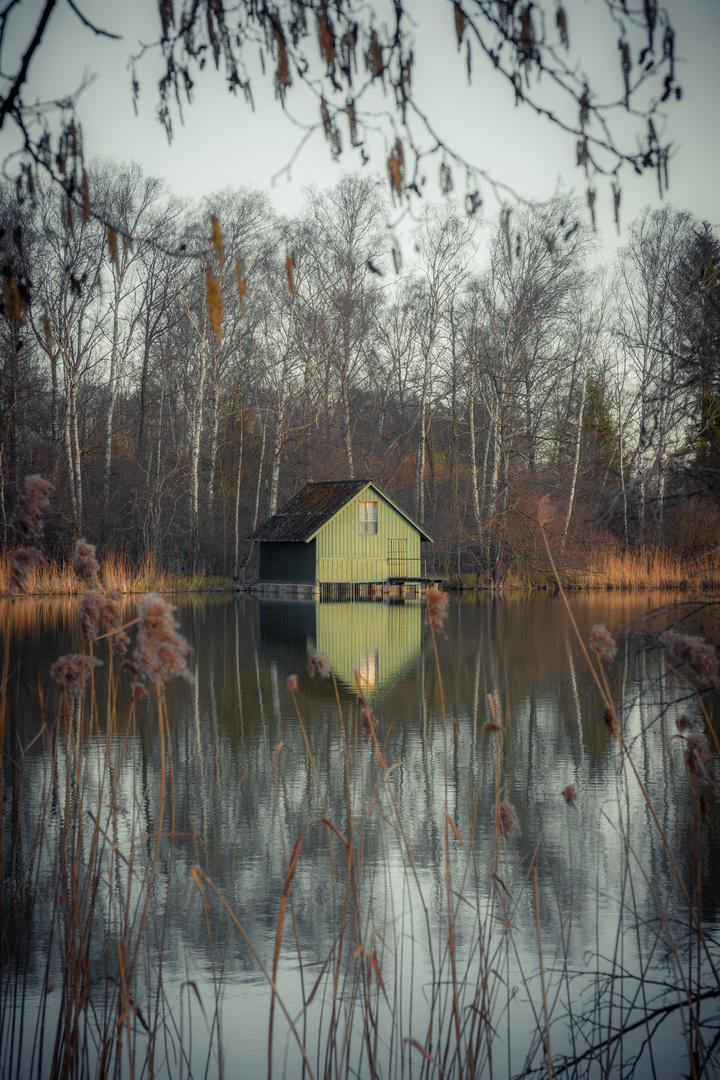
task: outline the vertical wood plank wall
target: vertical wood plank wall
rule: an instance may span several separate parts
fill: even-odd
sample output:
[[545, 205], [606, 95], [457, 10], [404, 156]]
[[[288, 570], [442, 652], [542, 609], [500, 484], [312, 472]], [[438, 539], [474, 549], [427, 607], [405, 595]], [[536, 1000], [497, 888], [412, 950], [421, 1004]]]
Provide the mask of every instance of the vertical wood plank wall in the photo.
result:
[[316, 542], [313, 540], [307, 543], [271, 542], [260, 543], [260, 554], [259, 577], [261, 581], [280, 583], [315, 585], [316, 577]]
[[[329, 522], [325, 525], [316, 537], [318, 582], [334, 582], [363, 583], [387, 581], [388, 576], [388, 558], [391, 538], [405, 538], [407, 543], [407, 563], [409, 576], [418, 576], [420, 572], [420, 537], [414, 526], [399, 514], [374, 488], [370, 487], [358, 494]], [[378, 534], [361, 534], [359, 530], [360, 502], [378, 501]]]

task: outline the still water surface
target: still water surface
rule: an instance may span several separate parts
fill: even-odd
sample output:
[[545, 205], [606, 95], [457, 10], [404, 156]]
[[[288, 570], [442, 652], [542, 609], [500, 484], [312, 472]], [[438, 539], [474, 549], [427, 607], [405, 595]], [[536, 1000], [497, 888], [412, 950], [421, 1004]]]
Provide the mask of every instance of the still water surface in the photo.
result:
[[[700, 719], [701, 705], [686, 682], [667, 673], [661, 653], [625, 635], [609, 682], [638, 777], [630, 778], [603, 718], [603, 706], [561, 600], [551, 595], [451, 598], [445, 638], [434, 647], [419, 603], [318, 603], [241, 597], [177, 600], [179, 622], [194, 651], [195, 682], [169, 684], [166, 697], [174, 792], [173, 844], [163, 849], [152, 887], [168, 892], [154, 920], [157, 950], [144, 949], [137, 977], [137, 1002], [160, 980], [159, 952], [170, 1036], [154, 1064], [168, 1075], [267, 1075], [271, 993], [259, 962], [272, 969], [287, 868], [297, 840], [303, 836], [278, 951], [277, 988], [300, 1033], [296, 1041], [278, 1009], [273, 1036], [273, 1074], [300, 1075], [299, 1040], [315, 1075], [343, 1071], [390, 1076], [439, 1075], [420, 1047], [444, 1045], [453, 1022], [448, 985], [456, 981], [463, 1025], [483, 1010], [493, 1033], [475, 1064], [477, 1075], [518, 1076], [527, 1066], [548, 1072], [542, 1034], [550, 1031], [552, 1057], [587, 1054], [604, 1039], [610, 1046], [597, 1069], [621, 1076], [649, 1031], [607, 1041], [613, 1024], [628, 1026], [662, 998], [673, 1006], [654, 1033], [640, 1067], [668, 1077], [688, 1073], [688, 1046], [676, 992], [689, 931], [658, 822], [684, 871], [690, 857], [683, 829], [692, 816], [676, 723], [681, 714]], [[32, 857], [41, 793], [47, 789], [48, 762], [39, 733], [43, 720], [51, 727], [62, 700], [48, 673], [57, 656], [82, 650], [74, 602], [68, 600], [6, 604], [0, 614], [9, 663], [4, 740], [4, 898]], [[119, 859], [144, 825], [151, 851], [161, 772], [161, 746], [156, 702], [139, 702], [132, 711], [128, 684], [121, 679], [110, 707], [108, 664], [95, 673], [97, 771], [100, 777], [108, 709], [116, 709], [114, 844]], [[49, 1030], [59, 1008], [50, 927], [34, 926], [22, 1010], [26, 1063], [33, 1017], [43, 1005]], [[625, 628], [671, 597], [611, 593], [570, 599], [584, 641], [595, 623]], [[702, 915], [706, 936], [717, 941], [720, 912], [718, 827], [702, 833]], [[345, 849], [320, 821], [330, 821], [347, 840], [352, 828], [359, 868], [349, 895], [343, 890]], [[519, 834], [497, 838], [494, 812], [498, 787], [519, 817]], [[344, 1050], [327, 1050], [332, 1001], [327, 974], [335, 972]], [[377, 722], [376, 741], [358, 723], [357, 676]], [[334, 679], [308, 678], [307, 658], [318, 650], [327, 656]], [[484, 734], [490, 694], [499, 707], [505, 735]], [[357, 1003], [365, 992], [372, 995], [372, 1055]], [[355, 937], [338, 942], [342, 910], [357, 910]], [[6, 991], [2, 1075], [9, 1074], [10, 1009]], [[233, 912], [235, 922], [207, 883], [200, 893], [198, 867]], [[453, 916], [454, 970], [448, 949], [448, 906]], [[568, 808], [561, 794], [572, 783], [578, 800]], [[105, 936], [118, 931], [108, 902]], [[659, 937], [661, 908], [673, 936]], [[299, 676], [296, 700], [286, 686], [290, 674]], [[573, 1036], [568, 1035], [567, 1012], [577, 1017]], [[134, 618], [135, 602], [127, 601], [123, 617]], [[103, 939], [92, 962], [102, 969]], [[51, 841], [45, 875], [51, 892]], [[705, 699], [716, 725], [717, 700]], [[639, 780], [655, 807], [655, 824]], [[357, 957], [367, 960], [358, 984]], [[21, 783], [12, 763], [22, 759]]]

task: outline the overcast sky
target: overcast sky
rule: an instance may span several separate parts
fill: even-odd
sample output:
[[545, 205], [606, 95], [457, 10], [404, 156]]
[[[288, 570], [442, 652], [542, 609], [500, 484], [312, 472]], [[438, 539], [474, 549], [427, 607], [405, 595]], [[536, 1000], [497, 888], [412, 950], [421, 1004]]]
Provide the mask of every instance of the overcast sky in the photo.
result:
[[[120, 42], [100, 38], [81, 25], [65, 3], [54, 12], [42, 47], [34, 60], [24, 102], [73, 93], [85, 74], [96, 78], [78, 101], [87, 160], [97, 155], [138, 161], [147, 173], [163, 177], [177, 195], [199, 198], [227, 185], [252, 185], [270, 191], [278, 211], [292, 213], [302, 205], [302, 188], [309, 183], [330, 187], [342, 171], [362, 167], [356, 153], [347, 148], [336, 165], [320, 131], [309, 137], [288, 174], [272, 180], [288, 164], [303, 135], [274, 99], [271, 80], [254, 79], [256, 111], [226, 91], [222, 76], [208, 69], [197, 77], [194, 105], [185, 109], [184, 124], [177, 123], [171, 146], [155, 116], [157, 68], [151, 57], [140, 65], [141, 93], [138, 118], [133, 112], [127, 56], [158, 36], [155, 0], [78, 0], [82, 11], [97, 24], [123, 36]], [[545, 199], [559, 192], [576, 192], [585, 198], [586, 182], [574, 164], [575, 140], [514, 104], [513, 94], [476, 52], [472, 86], [468, 87], [464, 60], [458, 57], [452, 5], [442, 0], [407, 0], [407, 10], [416, 18], [414, 95], [446, 140], [464, 156], [525, 197]], [[720, 100], [720, 0], [678, 0], [667, 5], [677, 32], [678, 76], [684, 99], [670, 108], [664, 135], [674, 147], [668, 198], [673, 204], [717, 225], [720, 221], [717, 196], [720, 174], [718, 107]], [[602, 17], [600, 0], [566, 0], [571, 39], [578, 44], [591, 77], [620, 80], [615, 32]], [[643, 205], [659, 205], [657, 182], [650, 173], [640, 179], [626, 171], [623, 178], [622, 225], [627, 226]], [[5, 74], [14, 68], [41, 5], [39, 0], [23, 0], [21, 13], [0, 57]], [[601, 234], [610, 247], [617, 245], [609, 181], [598, 179], [596, 207]], [[288, 113], [305, 122], [317, 119], [317, 103], [292, 90], [288, 97]], [[378, 138], [369, 167], [384, 174], [386, 150]], [[481, 187], [487, 214], [495, 214], [498, 205], [488, 187]], [[14, 146], [12, 129], [1, 132], [3, 158]], [[429, 197], [438, 197], [434, 181], [439, 163], [430, 165]], [[464, 193], [464, 177], [456, 176], [458, 194]]]

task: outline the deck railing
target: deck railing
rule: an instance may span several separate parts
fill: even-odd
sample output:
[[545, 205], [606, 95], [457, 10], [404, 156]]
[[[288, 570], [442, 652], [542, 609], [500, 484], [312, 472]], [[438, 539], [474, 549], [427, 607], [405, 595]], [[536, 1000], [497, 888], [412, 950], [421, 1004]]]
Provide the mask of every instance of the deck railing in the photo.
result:
[[422, 578], [427, 576], [426, 560], [419, 558], [412, 558], [400, 555], [392, 555], [387, 559], [388, 577], [391, 580], [402, 579], [415, 579]]

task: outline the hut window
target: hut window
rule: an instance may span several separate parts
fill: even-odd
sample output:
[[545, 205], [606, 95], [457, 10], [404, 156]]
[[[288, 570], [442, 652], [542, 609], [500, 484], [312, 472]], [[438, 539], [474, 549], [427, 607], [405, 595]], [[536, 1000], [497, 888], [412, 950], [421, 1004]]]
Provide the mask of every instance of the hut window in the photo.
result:
[[378, 681], [378, 653], [369, 653], [365, 652], [360, 654], [359, 669], [359, 673], [362, 684], [370, 688], [376, 688]]
[[359, 530], [360, 534], [377, 534], [378, 528], [377, 502], [359, 502], [360, 509]]

